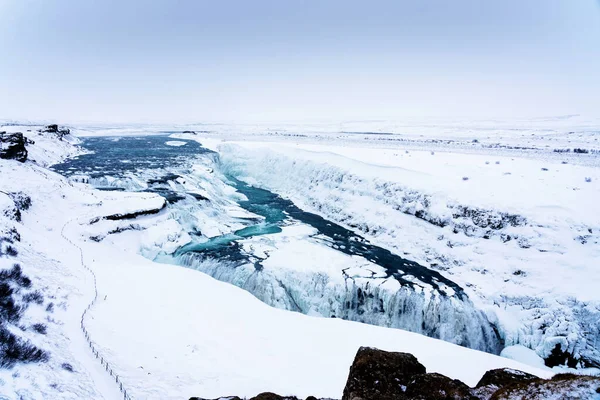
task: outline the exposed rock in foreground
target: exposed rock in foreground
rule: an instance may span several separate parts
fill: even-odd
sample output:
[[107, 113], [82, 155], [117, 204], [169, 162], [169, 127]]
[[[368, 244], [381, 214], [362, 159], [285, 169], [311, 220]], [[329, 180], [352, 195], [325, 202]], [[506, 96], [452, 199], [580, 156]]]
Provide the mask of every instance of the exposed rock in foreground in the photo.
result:
[[[297, 397], [293, 396], [282, 396], [269, 392], [264, 392], [247, 400], [302, 400]], [[223, 396], [213, 400], [244, 400], [237, 396]], [[305, 399], [308, 400], [334, 400], [332, 399], [328, 399], [324, 398], [318, 399], [312, 396], [310, 396]], [[197, 397], [193, 397], [189, 400], [210, 400], [206, 399]]]
[[[551, 399], [583, 399], [600, 398], [600, 377], [585, 376], [570, 374], [558, 374], [548, 381], [518, 370], [506, 368], [487, 371], [475, 387], [471, 388], [461, 381], [436, 373], [426, 373], [426, 368], [410, 353], [388, 352], [372, 348], [361, 347], [358, 351], [351, 367], [348, 379], [341, 400], [498, 400], [521, 399], [536, 400]], [[293, 396], [281, 396], [266, 391], [248, 400], [301, 400]], [[242, 398], [235, 396], [226, 396], [213, 400], [242, 400]], [[203, 398], [193, 397], [189, 400], [209, 400]], [[318, 400], [314, 397], [310, 396], [305, 400]]]
[[25, 146], [28, 142], [21, 132], [12, 133], [0, 132], [0, 159], [14, 159], [21, 162], [26, 162], [28, 154], [27, 150]]
[[371, 348], [361, 347], [358, 352], [351, 367], [350, 372], [343, 395], [343, 399], [364, 399], [377, 398], [381, 400], [396, 400], [399, 395], [404, 396], [404, 391], [414, 376], [425, 374], [426, 368], [412, 355], [407, 353], [387, 352]]

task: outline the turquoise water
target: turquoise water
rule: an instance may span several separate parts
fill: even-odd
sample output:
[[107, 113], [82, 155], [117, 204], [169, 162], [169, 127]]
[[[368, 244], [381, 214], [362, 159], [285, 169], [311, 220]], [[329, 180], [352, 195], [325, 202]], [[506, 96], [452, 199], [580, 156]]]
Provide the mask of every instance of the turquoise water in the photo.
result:
[[[345, 254], [362, 257], [384, 268], [389, 276], [393, 276], [403, 285], [414, 287], [413, 277], [437, 289], [442, 285], [452, 288], [457, 296], [462, 299], [465, 295], [462, 288], [458, 285], [437, 272], [373, 244], [358, 234], [318, 215], [301, 210], [291, 201], [269, 191], [249, 185], [232, 177], [228, 177], [235, 188], [249, 199], [239, 203], [244, 209], [264, 217], [264, 222], [250, 226], [230, 234], [217, 237], [203, 243], [191, 244], [184, 246], [177, 251], [176, 255], [180, 255], [190, 252], [194, 252], [210, 258], [222, 257], [226, 255], [228, 260], [240, 260], [243, 264], [248, 258], [243, 256], [242, 246], [235, 245], [237, 241], [253, 236], [277, 233], [281, 231], [281, 226], [292, 221], [301, 222], [318, 230], [319, 236], [325, 244]], [[410, 280], [404, 277], [410, 275]]]
[[[293, 202], [267, 190], [251, 186], [233, 177], [228, 177], [229, 183], [248, 199], [238, 203], [241, 207], [263, 218], [259, 220], [250, 220], [249, 225], [236, 231], [208, 239], [200, 238], [193, 232], [189, 232], [196, 240], [178, 249], [174, 255], [178, 256], [192, 252], [204, 258], [230, 261], [232, 267], [253, 261], [260, 270], [260, 261], [244, 250], [240, 244], [245, 238], [282, 232], [282, 226], [294, 221], [311, 226], [319, 232], [319, 239], [323, 244], [349, 255], [362, 257], [384, 268], [389, 276], [393, 276], [403, 285], [415, 287], [414, 279], [438, 289], [443, 285], [451, 287], [459, 298], [465, 296], [462, 288], [437, 272], [373, 244], [358, 234], [318, 215], [300, 209]], [[111, 138], [101, 137], [84, 139], [83, 146], [94, 153], [80, 156], [52, 167], [57, 171], [66, 175], [81, 173], [91, 177], [121, 177], [135, 172], [152, 171], [155, 177], [148, 180], [149, 189], [168, 199], [172, 207], [177, 207], [174, 203], [186, 198], [192, 201], [207, 201], [202, 198], [193, 198], [184, 192], [176, 192], [167, 182], [178, 178], [177, 170], [182, 172], [199, 157], [211, 157], [217, 166], [218, 155], [193, 141], [187, 141], [186, 145], [178, 147], [169, 146], [164, 143], [171, 140], [167, 135]]]

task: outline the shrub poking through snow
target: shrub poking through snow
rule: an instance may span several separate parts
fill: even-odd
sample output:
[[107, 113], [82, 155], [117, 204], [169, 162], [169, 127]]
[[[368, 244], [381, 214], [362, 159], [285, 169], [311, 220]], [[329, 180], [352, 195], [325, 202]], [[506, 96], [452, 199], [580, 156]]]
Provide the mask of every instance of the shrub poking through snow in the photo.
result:
[[60, 366], [65, 370], [70, 372], [74, 372], [74, 370], [71, 364], [67, 363], [64, 363]]
[[574, 153], [583, 154], [588, 154], [589, 152], [589, 150], [580, 148], [574, 148], [573, 151]]
[[591, 177], [585, 177], [585, 182], [589, 183], [593, 180], [592, 179]]
[[47, 332], [47, 327], [45, 324], [41, 323], [37, 323], [33, 325], [32, 324], [32, 329], [36, 332], [40, 334], [44, 334], [44, 336]]
[[15, 247], [11, 246], [12, 245], [7, 245], [4, 250], [4, 254], [9, 255], [7, 256], [16, 257], [18, 254], [18, 252]]
[[16, 283], [20, 286], [28, 289], [31, 285], [31, 280], [26, 276], [22, 272], [21, 266], [18, 264], [13, 264], [13, 268], [1, 271], [0, 272], [0, 282], [4, 282], [10, 280], [14, 281]]
[[16, 322], [20, 319], [23, 309], [20, 305], [16, 304], [15, 300], [13, 296], [15, 291], [9, 284], [3, 281], [0, 281], [0, 321], [12, 322]]
[[[30, 288], [32, 284], [31, 280], [23, 273], [19, 264], [15, 264], [9, 269], [0, 270], [0, 368], [9, 368], [19, 362], [34, 362], [47, 361], [49, 357], [48, 353], [24, 339], [19, 337], [11, 331], [10, 325], [17, 325], [23, 313], [27, 307], [27, 302], [26, 297], [32, 297], [36, 302], [39, 297], [43, 303], [43, 297], [39, 291], [35, 291], [21, 296], [22, 290]], [[42, 323], [33, 325], [33, 329], [39, 333], [46, 334], [46, 326]]]
[[462, 177], [462, 180], [465, 181], [469, 180], [469, 178], [465, 176], [466, 177]]
[[10, 206], [3, 209], [0, 209], [0, 216], [4, 216], [9, 219], [12, 220], [19, 222], [21, 221], [21, 213], [19, 209], [15, 206]]
[[43, 296], [40, 291], [36, 291], [25, 294], [22, 298], [24, 302], [28, 303], [32, 302], [36, 304], [41, 305], [43, 304]]
[[9, 193], [9, 196], [13, 201], [18, 209], [22, 211], [29, 209], [31, 205], [31, 198], [23, 192], [18, 191], [20, 192], [13, 192]]
[[46, 362], [49, 358], [48, 353], [43, 350], [36, 347], [28, 341], [18, 337], [11, 332], [4, 326], [0, 326], [0, 368], [9, 368], [20, 362], [26, 363], [29, 362]]

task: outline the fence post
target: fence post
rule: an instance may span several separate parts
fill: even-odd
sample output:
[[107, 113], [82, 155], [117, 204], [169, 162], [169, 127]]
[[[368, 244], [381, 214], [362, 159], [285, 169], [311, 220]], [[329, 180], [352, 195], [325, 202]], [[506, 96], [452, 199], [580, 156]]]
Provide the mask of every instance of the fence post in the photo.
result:
[[124, 395], [124, 400], [131, 400], [131, 397], [127, 393], [123, 386], [123, 384], [116, 373], [112, 369], [109, 365], [107, 360], [106, 360], [100, 355], [98, 350], [93, 345], [90, 335], [84, 325], [84, 319], [88, 312], [96, 302], [98, 297], [97, 278], [94, 272], [84, 262], [83, 250], [72, 241], [64, 235], [64, 231], [67, 225], [75, 219], [73, 219], [64, 224], [61, 231], [61, 236], [74, 247], [78, 248], [80, 255], [80, 262], [82, 267], [92, 275], [94, 287], [94, 299], [87, 306], [81, 316], [80, 323], [80, 327], [92, 352], [95, 357], [100, 359], [101, 365], [105, 366], [105, 370], [113, 377], [118, 385], [120, 390]]

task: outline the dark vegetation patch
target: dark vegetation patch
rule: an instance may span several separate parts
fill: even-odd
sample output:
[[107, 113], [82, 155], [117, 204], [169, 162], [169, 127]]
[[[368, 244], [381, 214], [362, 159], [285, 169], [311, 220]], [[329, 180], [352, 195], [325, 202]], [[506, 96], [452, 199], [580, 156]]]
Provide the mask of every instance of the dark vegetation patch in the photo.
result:
[[[12, 268], [0, 271], [0, 368], [9, 368], [20, 362], [39, 362], [48, 360], [49, 354], [45, 351], [38, 348], [30, 342], [16, 335], [10, 330], [9, 326], [18, 324], [29, 303], [34, 302], [38, 304], [43, 304], [43, 297], [39, 291], [28, 292], [33, 282], [23, 273], [19, 264], [14, 264]], [[46, 334], [46, 326], [42, 323], [31, 326], [34, 331], [42, 334]]]
[[30, 196], [21, 191], [17, 191], [19, 192], [13, 192], [9, 193], [9, 197], [12, 199], [15, 204], [15, 205], [19, 210], [24, 211], [29, 209], [32, 203]]
[[67, 363], [62, 363], [61, 366], [64, 370], [71, 372], [74, 372], [74, 370], [71, 364]]
[[[31, 198], [24, 193], [19, 191], [20, 192], [0, 192], [6, 195], [12, 200], [14, 204], [2, 210], [0, 215], [3, 215], [9, 219], [15, 221], [20, 222], [22, 218], [22, 213], [20, 212], [27, 210], [31, 205]], [[0, 242], [2, 241], [2, 237], [0, 234]]]
[[16, 257], [18, 255], [18, 251], [17, 250], [14, 246], [10, 245], [6, 245], [3, 252], [1, 250], [0, 252], [12, 257]]
[[32, 302], [38, 305], [42, 305], [44, 301], [43, 294], [42, 296], [41, 292], [36, 290], [36, 291], [31, 292], [24, 294], [22, 298], [25, 303], [32, 303]]
[[0, 368], [10, 368], [18, 363], [46, 362], [49, 358], [49, 354], [45, 351], [38, 348], [30, 342], [19, 337], [18, 337], [8, 330], [5, 325], [0, 325]]
[[45, 324], [41, 323], [37, 323], [32, 325], [32, 329], [37, 333], [45, 335], [47, 332], [47, 327]]

